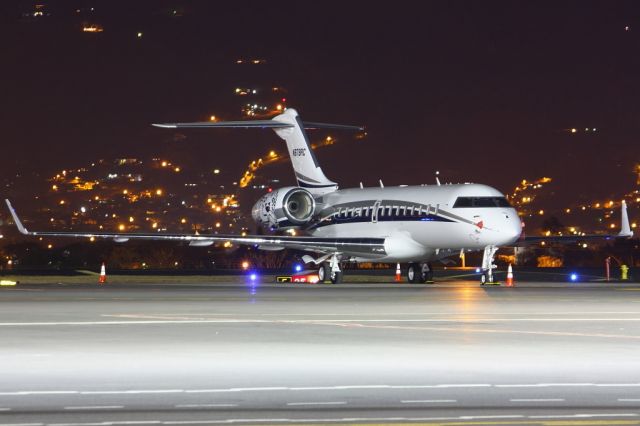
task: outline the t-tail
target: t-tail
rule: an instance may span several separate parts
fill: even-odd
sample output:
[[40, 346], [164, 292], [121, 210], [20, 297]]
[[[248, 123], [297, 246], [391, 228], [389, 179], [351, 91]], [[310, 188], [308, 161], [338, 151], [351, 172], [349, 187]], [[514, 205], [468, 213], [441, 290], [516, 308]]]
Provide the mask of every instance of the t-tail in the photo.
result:
[[288, 151], [297, 181], [299, 186], [308, 190], [312, 195], [317, 196], [337, 190], [338, 185], [326, 177], [319, 164], [313, 151], [305, 129], [325, 129], [354, 130], [361, 131], [364, 127], [311, 122], [302, 122], [296, 110], [291, 108], [270, 120], [212, 122], [153, 124], [157, 127], [170, 128], [213, 128], [217, 127], [246, 128], [272, 128], [278, 136], [286, 142]]
[[284, 123], [291, 124], [293, 127], [281, 128], [275, 129], [276, 134], [286, 142], [288, 151], [297, 181], [299, 186], [308, 190], [314, 195], [319, 195], [337, 190], [338, 185], [327, 178], [322, 170], [312, 149], [309, 139], [302, 122], [297, 112], [293, 109], [287, 109], [284, 113], [277, 116], [272, 120]]

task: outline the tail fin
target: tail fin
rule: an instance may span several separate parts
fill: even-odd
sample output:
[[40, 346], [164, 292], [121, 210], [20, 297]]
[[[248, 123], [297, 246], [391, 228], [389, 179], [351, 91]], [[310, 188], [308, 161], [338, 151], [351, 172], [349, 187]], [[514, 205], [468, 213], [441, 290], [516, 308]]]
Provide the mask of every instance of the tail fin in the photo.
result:
[[173, 123], [153, 124], [153, 126], [164, 128], [269, 128], [275, 131], [286, 142], [288, 150], [298, 184], [316, 196], [337, 190], [338, 185], [326, 177], [322, 171], [311, 147], [305, 129], [364, 130], [362, 126], [356, 126], [309, 122], [303, 123], [294, 109], [289, 108], [271, 120], [262, 120], [215, 122]]
[[307, 189], [314, 195], [320, 195], [337, 190], [338, 184], [328, 179], [323, 172], [312, 149], [307, 135], [304, 129], [305, 126], [295, 110], [290, 108], [283, 113], [273, 118], [274, 121], [291, 125], [291, 127], [274, 128], [274, 130], [279, 137], [285, 140], [296, 178], [300, 187]]

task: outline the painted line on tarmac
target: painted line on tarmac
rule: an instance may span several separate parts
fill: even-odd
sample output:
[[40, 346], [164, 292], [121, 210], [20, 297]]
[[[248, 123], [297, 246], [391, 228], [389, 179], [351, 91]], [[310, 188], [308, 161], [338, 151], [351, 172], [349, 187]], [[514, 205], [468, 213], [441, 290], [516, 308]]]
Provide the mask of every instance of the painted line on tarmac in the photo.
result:
[[237, 404], [224, 403], [221, 403], [217, 404], [180, 404], [173, 406], [176, 408], [217, 408], [232, 407], [236, 407], [239, 405]]
[[94, 410], [113, 409], [121, 409], [125, 407], [121, 405], [112, 405], [108, 406], [106, 405], [104, 406], [68, 406], [62, 407], [66, 410]]
[[[382, 327], [395, 328], [400, 326], [365, 325], [361, 323], [459, 323], [464, 324], [490, 322], [551, 322], [555, 323], [560, 322], [640, 322], [640, 317], [624, 318], [563, 318], [559, 317], [547, 318], [469, 318], [459, 317], [457, 318], [422, 319], [386, 319], [382, 318], [358, 319], [348, 318], [296, 320], [280, 319], [269, 320], [265, 319], [234, 319], [230, 318], [210, 319], [205, 318], [189, 319], [153, 319], [94, 321], [51, 321], [29, 322], [0, 322], [0, 327], [41, 326], [88, 326], [133, 325], [180, 324], [290, 324], [347, 326], [352, 324], [363, 327]], [[567, 335], [567, 333], [557, 332], [532, 332], [501, 330], [487, 330], [491, 332], [514, 332], [534, 334], [550, 334]], [[407, 329], [419, 329], [441, 331], [459, 330], [455, 328], [427, 328], [407, 327]], [[615, 335], [570, 333], [574, 335], [597, 336], [603, 337]], [[621, 337], [640, 338], [640, 336], [618, 336]]]
[[345, 405], [348, 403], [345, 401], [330, 401], [328, 402], [290, 402], [285, 405], [290, 406], [319, 406], [338, 405]]
[[[638, 420], [611, 420], [615, 419], [627, 419], [633, 417], [638, 417], [638, 413], [596, 413], [594, 414], [552, 415], [542, 416], [506, 415], [490, 415], [447, 417], [354, 417], [332, 418], [240, 418], [218, 419], [188, 420], [132, 420], [92, 422], [57, 423], [47, 423], [48, 426], [106, 426], [129, 425], [161, 424], [166, 425], [211, 424], [260, 423], [357, 423], [363, 426], [370, 426], [384, 422], [392, 423], [411, 422], [417, 425], [422, 424], [414, 422], [432, 422], [423, 424], [449, 426], [465, 424], [470, 425], [481, 425], [532, 424], [531, 419], [543, 420], [537, 424], [565, 426], [569, 424], [578, 425], [627, 425], [638, 424]], [[45, 423], [4, 423], [0, 426], [45, 426]], [[608, 420], [588, 420], [600, 418], [608, 418]]]
[[429, 403], [455, 403], [458, 401], [454, 399], [438, 399], [436, 400], [401, 400], [401, 403], [406, 404], [410, 404]]
[[[470, 415], [453, 417], [353, 417], [331, 418], [240, 418], [189, 420], [169, 420], [165, 421], [155, 420], [120, 421], [57, 423], [48, 423], [48, 426], [106, 426], [129, 425], [157, 424], [170, 425], [211, 424], [264, 423], [357, 423], [369, 426], [383, 422], [388, 423], [415, 422], [440, 422], [438, 423], [422, 423], [425, 424], [446, 426], [461, 425], [485, 425], [532, 424], [531, 420], [536, 419], [543, 421], [534, 423], [549, 425], [568, 425], [567, 420], [576, 420], [569, 424], [582, 425], [621, 425], [638, 424], [638, 420], [612, 420], [595, 422], [587, 420], [603, 418], [613, 419], [637, 417], [638, 413], [606, 413], [584, 414], [580, 413], [568, 415], [527, 416], [523, 415]], [[43, 423], [20, 424], [20, 426], [43, 426]], [[18, 424], [0, 424], [0, 426], [18, 426]], [[563, 420], [553, 423], [554, 419]]]
[[521, 399], [511, 399], [508, 401], [513, 402], [563, 402], [566, 400], [562, 398], [545, 398], [547, 399], [542, 398], [538, 399], [530, 398], [523, 398]]
[[[517, 330], [511, 329], [473, 328], [447, 327], [412, 326], [396, 325], [380, 325], [363, 324], [362, 321], [344, 322], [346, 321], [324, 322], [316, 321], [315, 324], [320, 325], [327, 325], [347, 328], [354, 327], [387, 330], [433, 331], [448, 332], [452, 332], [500, 334], [513, 334], [536, 335], [568, 337], [583, 337], [596, 338], [619, 339], [640, 340], [640, 335], [626, 335], [614, 334], [569, 332]], [[459, 321], [467, 325], [470, 321]], [[617, 321], [626, 321], [624, 320], [614, 320]]]
[[446, 384], [422, 384], [400, 385], [379, 384], [373, 385], [343, 385], [329, 386], [295, 387], [274, 386], [268, 387], [244, 387], [197, 389], [134, 389], [112, 390], [29, 390], [7, 391], [0, 392], [0, 396], [32, 396], [55, 395], [120, 395], [143, 394], [172, 394], [183, 393], [187, 394], [220, 393], [263, 392], [283, 391], [292, 392], [300, 392], [318, 390], [334, 391], [347, 390], [360, 390], [379, 389], [383, 390], [428, 389], [446, 389], [453, 388], [464, 389], [487, 388], [539, 388], [562, 387], [640, 387], [640, 383], [535, 383], [513, 384], [460, 383]]

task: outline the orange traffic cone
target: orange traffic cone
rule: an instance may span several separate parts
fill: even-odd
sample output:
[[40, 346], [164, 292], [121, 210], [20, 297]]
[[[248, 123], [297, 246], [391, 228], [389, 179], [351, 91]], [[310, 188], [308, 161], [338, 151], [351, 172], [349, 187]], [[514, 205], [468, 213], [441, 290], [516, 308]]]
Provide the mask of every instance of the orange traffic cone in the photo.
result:
[[397, 264], [395, 276], [395, 281], [397, 282], [401, 282], [401, 270], [400, 265], [398, 262]]
[[508, 287], [512, 287], [514, 286], [513, 273], [512, 266], [513, 265], [509, 264], [507, 272], [506, 282], [506, 286]]
[[106, 270], [104, 262], [103, 262], [101, 266], [101, 269], [99, 279], [99, 284], [103, 284], [106, 283]]

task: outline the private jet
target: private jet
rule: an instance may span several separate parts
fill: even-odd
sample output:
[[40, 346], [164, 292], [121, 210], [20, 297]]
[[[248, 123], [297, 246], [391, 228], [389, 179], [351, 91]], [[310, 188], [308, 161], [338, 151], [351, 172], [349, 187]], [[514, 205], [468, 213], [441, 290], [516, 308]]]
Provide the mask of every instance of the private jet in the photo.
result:
[[[270, 128], [286, 142], [297, 185], [279, 188], [261, 197], [252, 208], [252, 218], [260, 226], [278, 235], [222, 235], [150, 233], [72, 232], [28, 231], [23, 225], [10, 202], [5, 201], [21, 234], [33, 236], [111, 239], [117, 243], [132, 240], [165, 240], [186, 242], [193, 246], [208, 246], [221, 241], [249, 245], [265, 250], [295, 249], [305, 251], [304, 261], [317, 267], [320, 281], [342, 282], [344, 262], [407, 263], [406, 276], [410, 283], [422, 283], [432, 280], [433, 273], [432, 262], [470, 251], [483, 251], [481, 284], [493, 282], [494, 257], [497, 249], [539, 240], [546, 237], [523, 237], [521, 221], [517, 212], [499, 190], [486, 185], [465, 183], [391, 187], [379, 187], [339, 189], [338, 184], [325, 176], [312, 149], [305, 129], [362, 130], [362, 127], [309, 122], [303, 122], [295, 109], [290, 108], [270, 120], [153, 124], [161, 128]], [[595, 238], [627, 238], [632, 236], [624, 200], [621, 209], [621, 230], [618, 234], [580, 236], [581, 240]], [[577, 241], [575, 236], [545, 238], [557, 241]], [[282, 234], [295, 229], [296, 236]]]

